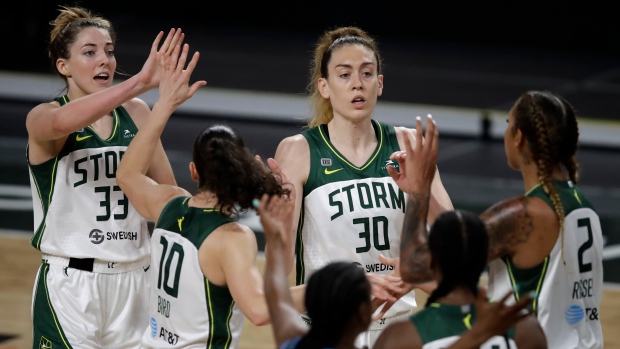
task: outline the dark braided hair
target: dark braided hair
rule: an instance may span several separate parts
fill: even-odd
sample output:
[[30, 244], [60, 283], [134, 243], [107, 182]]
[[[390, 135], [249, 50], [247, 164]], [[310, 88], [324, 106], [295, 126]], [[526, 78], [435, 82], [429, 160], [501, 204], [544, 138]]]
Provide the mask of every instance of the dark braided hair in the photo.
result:
[[458, 210], [444, 212], [437, 217], [430, 231], [428, 244], [431, 254], [432, 268], [436, 268], [441, 272], [442, 278], [436, 289], [432, 292], [427, 301], [426, 306], [435, 303], [437, 299], [447, 295], [457, 287], [462, 286], [469, 288], [474, 295], [478, 295], [478, 284], [480, 276], [487, 264], [488, 244], [488, 237], [485, 226], [477, 214], [466, 211]]
[[223, 125], [213, 125], [203, 130], [196, 138], [193, 145], [193, 161], [199, 174], [198, 187], [198, 192], [210, 191], [216, 195], [218, 200], [217, 208], [224, 212], [229, 212], [238, 217], [239, 213], [253, 207], [252, 200], [260, 197], [265, 193], [272, 195], [288, 195], [290, 190], [282, 187], [281, 178], [277, 176], [263, 164], [257, 160], [245, 145], [243, 139], [230, 127]]
[[552, 173], [554, 168], [563, 165], [567, 171], [571, 181], [576, 185], [579, 179], [579, 167], [576, 157], [579, 133], [576, 112], [570, 103], [560, 96], [548, 91], [527, 91], [518, 98], [510, 112], [515, 119], [513, 134], [518, 128], [527, 140], [530, 148], [530, 153], [537, 165], [538, 171], [538, 179], [544, 191], [551, 201], [559, 221], [563, 253], [563, 229], [565, 214], [559, 195], [552, 181]]
[[308, 334], [303, 337], [297, 347], [299, 349], [335, 347], [341, 339], [352, 317], [356, 315], [360, 305], [366, 302], [370, 303], [371, 286], [363, 270], [352, 262], [336, 261], [328, 264], [311, 275], [307, 283], [305, 306], [311, 321], [311, 326]]

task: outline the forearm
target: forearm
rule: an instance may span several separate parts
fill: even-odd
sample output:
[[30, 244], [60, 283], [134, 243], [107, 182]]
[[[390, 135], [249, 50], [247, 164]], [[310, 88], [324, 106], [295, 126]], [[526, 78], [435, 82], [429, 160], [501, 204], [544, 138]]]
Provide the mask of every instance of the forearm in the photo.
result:
[[425, 282], [432, 280], [432, 276], [430, 273], [430, 252], [428, 246], [428, 237], [427, 222], [429, 193], [421, 193], [413, 191], [409, 195], [407, 206], [405, 219], [401, 236], [400, 269], [401, 278], [406, 282], [415, 284]]
[[63, 117], [55, 119], [54, 128], [60, 130], [64, 130], [67, 134], [74, 131], [88, 126], [124, 103], [138, 96], [146, 91], [146, 86], [140, 83], [138, 78], [134, 76], [122, 82], [104, 90], [76, 99], [62, 106], [61, 111], [57, 114]]
[[121, 178], [128, 173], [137, 173], [146, 174], [153, 160], [156, 149], [160, 142], [160, 138], [169, 116], [173, 110], [167, 106], [156, 103], [148, 120], [140, 129], [123, 156], [123, 160], [118, 168], [117, 176]]
[[467, 331], [454, 343], [445, 349], [477, 349], [488, 339], [493, 336], [490, 334], [486, 334], [482, 331], [478, 331], [475, 325], [471, 330]]
[[[271, 323], [274, 329], [283, 329], [298, 319], [303, 307], [303, 291], [305, 288], [296, 287], [290, 288], [286, 272], [285, 261], [283, 250], [282, 241], [271, 242], [272, 247], [272, 251], [266, 254], [266, 264], [264, 276], [264, 281], [265, 295], [269, 312]], [[275, 335], [279, 336], [279, 331], [275, 330]], [[291, 296], [293, 291], [295, 297]]]

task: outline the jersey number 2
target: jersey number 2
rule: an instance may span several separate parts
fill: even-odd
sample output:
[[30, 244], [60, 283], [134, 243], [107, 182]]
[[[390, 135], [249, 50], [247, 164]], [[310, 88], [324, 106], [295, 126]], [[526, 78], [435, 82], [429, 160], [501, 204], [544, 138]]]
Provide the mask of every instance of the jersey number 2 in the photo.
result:
[[592, 270], [592, 263], [584, 263], [584, 254], [593, 244], [593, 236], [590, 222], [590, 218], [582, 218], [577, 220], [578, 227], [586, 227], [588, 236], [587, 240], [580, 246], [578, 250], [578, 254], [579, 272], [581, 273], [588, 272]]

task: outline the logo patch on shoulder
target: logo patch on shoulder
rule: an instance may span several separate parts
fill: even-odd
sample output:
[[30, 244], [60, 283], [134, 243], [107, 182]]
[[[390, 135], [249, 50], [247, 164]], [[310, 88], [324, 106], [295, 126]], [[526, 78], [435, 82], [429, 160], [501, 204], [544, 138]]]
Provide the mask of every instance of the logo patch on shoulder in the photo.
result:
[[332, 159], [328, 158], [322, 158], [321, 161], [321, 165], [325, 167], [331, 166], [332, 164]]

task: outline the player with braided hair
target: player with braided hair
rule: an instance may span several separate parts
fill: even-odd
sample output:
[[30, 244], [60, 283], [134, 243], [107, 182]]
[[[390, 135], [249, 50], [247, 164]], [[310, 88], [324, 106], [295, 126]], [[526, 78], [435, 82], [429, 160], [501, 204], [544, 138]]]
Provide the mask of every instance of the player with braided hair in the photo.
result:
[[[603, 348], [603, 337], [599, 314], [602, 295], [603, 277], [602, 253], [603, 241], [599, 217], [592, 205], [577, 186], [579, 166], [576, 157], [579, 135], [576, 111], [570, 103], [562, 97], [549, 91], [527, 91], [519, 97], [509, 112], [504, 140], [508, 164], [513, 169], [520, 171], [524, 182], [525, 194], [496, 203], [481, 214], [489, 235], [489, 295], [496, 299], [510, 291], [514, 291], [516, 301], [533, 290], [536, 295], [532, 307], [544, 331], [550, 348]], [[428, 262], [430, 258], [424, 234], [412, 238], [409, 234], [416, 229], [411, 219], [405, 221], [401, 249], [400, 271], [404, 281], [417, 283], [433, 279]], [[392, 159], [399, 162], [401, 173], [391, 171], [402, 189], [410, 193], [409, 204], [424, 193], [413, 190], [412, 185], [422, 170], [435, 165], [435, 161], [419, 156], [412, 157], [409, 150], [395, 153]]]

